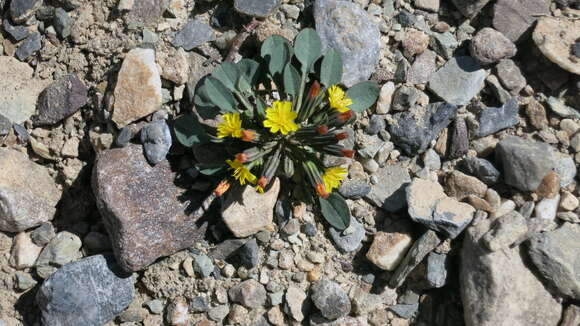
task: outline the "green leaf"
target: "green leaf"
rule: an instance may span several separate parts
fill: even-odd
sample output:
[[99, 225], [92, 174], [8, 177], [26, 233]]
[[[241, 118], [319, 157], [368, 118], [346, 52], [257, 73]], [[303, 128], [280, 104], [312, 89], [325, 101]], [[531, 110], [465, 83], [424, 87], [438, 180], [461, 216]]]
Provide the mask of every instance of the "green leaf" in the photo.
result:
[[267, 106], [265, 102], [261, 97], [257, 97], [256, 100], [256, 110], [259, 116], [263, 118], [264, 116], [265, 118], [265, 111]]
[[295, 168], [293, 159], [288, 155], [285, 155], [284, 158], [284, 174], [287, 178], [291, 178], [295, 173]]
[[339, 53], [333, 49], [330, 49], [323, 58], [321, 66], [321, 71], [320, 78], [321, 82], [324, 86], [328, 88], [333, 85], [339, 84], [341, 82], [343, 73], [343, 64], [342, 59]]
[[298, 60], [302, 65], [302, 72], [308, 72], [311, 67], [321, 55], [321, 42], [320, 38], [314, 29], [310, 28], [306, 28], [301, 31], [296, 37], [294, 42], [295, 54]]
[[231, 91], [235, 91], [240, 74], [237, 67], [235, 63], [229, 62], [224, 62], [214, 69], [212, 76], [218, 80], [226, 87]]
[[261, 68], [259, 63], [253, 60], [249, 59], [242, 59], [237, 63], [238, 69], [242, 76], [246, 77], [247, 81], [252, 85], [257, 85], [260, 79], [261, 75]]
[[288, 63], [285, 68], [283, 77], [284, 81], [284, 89], [286, 93], [291, 95], [296, 96], [300, 90], [300, 86], [301, 78], [299, 73], [294, 66], [290, 63]]
[[350, 226], [350, 211], [346, 202], [343, 197], [334, 192], [329, 195], [330, 196], [326, 199], [319, 197], [320, 206], [323, 217], [335, 228], [339, 230], [344, 230]]
[[219, 174], [223, 172], [224, 172], [226, 167], [223, 165], [218, 166], [204, 165], [198, 165], [199, 171], [202, 174], [207, 176], [211, 176]]
[[199, 122], [197, 118], [190, 114], [186, 114], [181, 116], [174, 121], [174, 129], [177, 139], [182, 145], [186, 147], [190, 147], [194, 145], [206, 142], [208, 139], [206, 132], [203, 126]]
[[219, 107], [222, 112], [230, 112], [234, 113], [237, 112], [236, 107], [236, 102], [234, 97], [232, 93], [218, 80], [210, 76], [205, 79], [204, 86], [204, 91], [210, 101], [218, 107]]
[[282, 74], [285, 65], [289, 62], [292, 57], [293, 53], [292, 47], [286, 39], [278, 35], [274, 35], [265, 40], [262, 46], [261, 51], [261, 55], [268, 63], [268, 67], [271, 74], [273, 76]]
[[352, 110], [357, 112], [361, 112], [365, 110], [374, 104], [378, 98], [380, 90], [378, 86], [375, 82], [365, 81], [367, 82], [362, 82], [353, 86], [346, 92], [347, 96], [354, 102], [348, 107]]
[[[195, 109], [200, 116], [204, 119], [212, 119], [216, 117], [220, 113], [219, 110], [210, 99], [206, 92], [206, 88], [204, 83], [200, 82], [197, 87], [195, 91], [194, 99], [193, 101], [195, 105]], [[205, 81], [205, 79], [202, 80]]]

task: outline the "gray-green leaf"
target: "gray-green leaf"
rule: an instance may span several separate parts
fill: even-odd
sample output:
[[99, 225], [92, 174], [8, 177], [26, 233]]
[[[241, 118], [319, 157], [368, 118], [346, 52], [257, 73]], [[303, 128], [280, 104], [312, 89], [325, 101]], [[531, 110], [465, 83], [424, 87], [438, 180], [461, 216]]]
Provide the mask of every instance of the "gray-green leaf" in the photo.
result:
[[335, 49], [330, 49], [323, 58], [321, 66], [321, 71], [320, 78], [321, 82], [324, 86], [328, 88], [333, 85], [339, 84], [341, 82], [343, 73], [343, 64], [342, 59], [339, 53]]
[[300, 63], [302, 64], [302, 72], [308, 72], [311, 67], [321, 55], [321, 42], [320, 38], [314, 29], [310, 28], [306, 28], [301, 31], [297, 36], [294, 43], [295, 55]]
[[236, 90], [237, 83], [240, 73], [235, 63], [229, 62], [224, 62], [216, 67], [213, 72], [212, 76], [217, 79], [226, 87], [232, 92]]
[[223, 112], [230, 112], [234, 113], [237, 112], [236, 107], [236, 102], [234, 97], [232, 93], [218, 80], [210, 76], [205, 79], [204, 85], [204, 89], [209, 99], [213, 103]]
[[284, 89], [286, 93], [291, 95], [296, 96], [300, 89], [301, 78], [299, 73], [293, 65], [289, 62], [284, 70]]
[[323, 217], [335, 228], [339, 230], [344, 230], [350, 226], [350, 211], [346, 202], [345, 202], [344, 198], [335, 192], [332, 192], [327, 199], [319, 197], [320, 206]]
[[293, 52], [292, 47], [286, 39], [278, 35], [274, 35], [265, 40], [262, 46], [261, 51], [261, 55], [268, 63], [268, 67], [271, 74], [273, 76], [277, 75], [282, 73], [285, 66], [290, 60], [292, 58]]
[[365, 110], [374, 104], [378, 98], [380, 90], [378, 86], [375, 82], [365, 81], [367, 82], [362, 82], [353, 86], [346, 92], [347, 96], [354, 102], [348, 107], [352, 110], [357, 112], [361, 112]]
[[203, 143], [207, 141], [207, 137], [206, 132], [203, 126], [199, 122], [197, 118], [190, 114], [186, 114], [181, 116], [174, 121], [174, 129], [177, 139], [182, 145], [186, 147], [190, 147], [196, 144]]

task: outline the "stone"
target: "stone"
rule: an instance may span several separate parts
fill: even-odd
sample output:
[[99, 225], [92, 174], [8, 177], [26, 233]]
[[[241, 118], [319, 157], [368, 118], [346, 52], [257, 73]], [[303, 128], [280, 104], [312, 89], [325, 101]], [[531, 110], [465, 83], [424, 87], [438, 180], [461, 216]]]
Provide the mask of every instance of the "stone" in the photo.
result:
[[420, 264], [423, 259], [441, 243], [441, 241], [435, 232], [431, 230], [427, 230], [419, 239], [414, 242], [412, 247], [409, 250], [406, 255], [390, 278], [388, 283], [389, 287], [394, 288], [400, 287], [411, 271]]
[[485, 197], [488, 188], [485, 184], [476, 178], [462, 173], [462, 172], [456, 170], [451, 172], [446, 179], [447, 190], [449, 195], [455, 197], [459, 200], [463, 199], [470, 195], [474, 195], [481, 198]]
[[8, 134], [12, 129], [12, 124], [10, 120], [1, 114], [0, 115], [0, 136], [4, 136]]
[[[185, 84], [188, 80], [190, 72], [189, 59], [186, 51], [182, 48], [168, 50], [167, 56], [165, 56], [160, 58], [160, 65], [162, 69], [161, 73], [161, 77], [174, 83], [177, 85], [181, 85]], [[175, 98], [176, 102], [178, 100]]]
[[418, 30], [411, 29], [407, 31], [407, 32], [402, 42], [403, 51], [404, 55], [408, 58], [412, 58], [416, 55], [423, 53], [427, 48], [429, 44], [429, 36], [423, 32]]
[[531, 125], [540, 130], [546, 129], [548, 127], [549, 123], [547, 116], [546, 111], [543, 105], [539, 102], [533, 99], [526, 105], [525, 111], [527, 115]]
[[214, 266], [212, 261], [211, 258], [204, 254], [199, 254], [201, 255], [194, 255], [193, 267], [196, 273], [197, 272], [202, 278], [206, 278], [209, 277], [214, 270]]
[[405, 189], [411, 180], [408, 169], [399, 164], [395, 165], [388, 165], [374, 173], [373, 175], [377, 177], [377, 182], [371, 185], [371, 191], [365, 198], [372, 202], [375, 205], [389, 212], [395, 212], [405, 207], [406, 207], [405, 198]]
[[242, 246], [238, 252], [238, 256], [240, 260], [241, 265], [249, 269], [256, 267], [260, 263], [259, 254], [259, 248], [256, 239], [251, 239]]
[[42, 45], [41, 38], [41, 33], [35, 32], [30, 35], [21, 43], [16, 51], [15, 56], [21, 61], [25, 60], [41, 49]]
[[350, 225], [346, 230], [341, 231], [332, 227], [329, 228], [329, 232], [333, 241], [338, 248], [340, 250], [344, 252], [352, 252], [358, 249], [365, 235], [365, 230], [362, 224], [359, 223], [355, 218], [351, 216], [351, 220]]
[[423, 92], [414, 87], [407, 86], [403, 86], [399, 87], [395, 93], [393, 98], [392, 109], [396, 111], [407, 111], [409, 108], [417, 106], [423, 106], [429, 102], [428, 96]]
[[489, 231], [491, 220], [487, 219], [480, 222], [467, 230], [461, 253], [460, 287], [466, 326], [546, 325], [557, 325], [560, 319], [562, 308], [559, 302], [555, 300], [533, 273], [525, 265], [518, 247], [508, 248], [494, 252], [490, 252], [480, 239]]
[[123, 273], [116, 264], [114, 259], [110, 256], [96, 255], [63, 266], [42, 284], [36, 295], [36, 302], [40, 310], [42, 323], [46, 325], [103, 325], [114, 319], [118, 315], [132, 302], [134, 295], [133, 276]]
[[170, 325], [175, 326], [190, 326], [190, 320], [188, 312], [188, 305], [186, 301], [183, 297], [179, 297], [170, 302], [167, 308], [167, 314], [166, 318]]
[[375, 235], [373, 241], [366, 255], [366, 258], [379, 268], [389, 271], [394, 271], [409, 249], [413, 242], [411, 230], [411, 226], [407, 223], [403, 222], [395, 222], [395, 225], [389, 226], [389, 230], [385, 232], [378, 231]]
[[499, 102], [499, 103], [504, 104], [509, 101], [512, 97], [512, 96], [501, 84], [498, 78], [495, 75], [489, 74], [486, 79], [486, 83], [489, 88], [493, 94]]
[[288, 315], [292, 317], [296, 321], [300, 322], [304, 320], [307, 307], [307, 300], [308, 296], [303, 290], [295, 286], [290, 286], [287, 290], [285, 296], [285, 309]]
[[37, 104], [38, 112], [32, 119], [35, 126], [40, 126], [53, 125], [58, 123], [76, 112], [88, 102], [88, 91], [86, 86], [79, 79], [76, 75], [71, 74], [65, 76], [54, 82], [44, 89], [39, 95]]
[[71, 30], [72, 20], [68, 13], [64, 9], [60, 8], [56, 8], [54, 14], [53, 25], [56, 31], [61, 39], [66, 39], [71, 34]]
[[501, 59], [495, 68], [497, 73], [497, 76], [502, 85], [514, 93], [518, 93], [526, 86], [527, 82], [520, 69], [513, 60], [507, 59]]
[[117, 77], [117, 83], [115, 87], [114, 94], [115, 101], [112, 119], [120, 129], [121, 128], [134, 121], [142, 118], [153, 113], [161, 108], [162, 99], [161, 82], [160, 74], [155, 61], [155, 53], [153, 49], [149, 49], [137, 48], [130, 51], [126, 55]]
[[523, 191], [532, 191], [536, 190], [545, 176], [556, 167], [556, 159], [551, 148], [548, 144], [544, 143], [527, 140], [513, 136], [508, 136], [499, 143], [496, 148], [496, 157], [503, 167], [505, 183]]
[[554, 198], [560, 191], [560, 179], [557, 173], [552, 171], [545, 176], [535, 192], [539, 196], [545, 198]]
[[448, 152], [448, 157], [453, 159], [462, 157], [468, 153], [469, 147], [469, 133], [465, 119], [462, 117], [457, 117], [452, 125], [451, 133], [450, 137], [451, 139]]
[[216, 322], [220, 322], [227, 316], [229, 312], [229, 308], [228, 305], [219, 305], [215, 307], [212, 307], [208, 312], [208, 317], [212, 320]]
[[549, 6], [551, 1], [543, 0], [498, 0], [493, 7], [493, 19], [492, 24], [494, 28], [513, 42], [518, 43], [524, 41], [528, 35], [528, 31], [536, 20], [538, 16], [546, 15], [550, 14]]
[[231, 288], [228, 292], [230, 299], [234, 302], [242, 304], [244, 307], [252, 309], [253, 308], [259, 308], [264, 306], [266, 302], [266, 291], [263, 285], [253, 279], [249, 279]]
[[415, 0], [414, 3], [417, 8], [432, 12], [438, 12], [439, 10], [440, 4], [440, 0]]
[[370, 184], [364, 180], [345, 180], [338, 189], [341, 195], [348, 199], [359, 199], [368, 195], [371, 191], [372, 188]]
[[482, 110], [479, 116], [479, 124], [478, 137], [484, 137], [495, 133], [501, 130], [515, 126], [519, 123], [519, 104], [517, 98], [513, 98], [502, 106], [497, 108], [489, 107]]
[[560, 208], [565, 211], [572, 211], [576, 209], [579, 206], [580, 202], [578, 198], [569, 192], [567, 191], [563, 191], [559, 205], [559, 209]]
[[18, 24], [23, 23], [30, 17], [42, 6], [42, 1], [38, 0], [14, 0], [10, 2], [10, 6], [9, 11], [10, 11], [10, 15], [13, 21]]
[[35, 113], [38, 96], [50, 81], [33, 78], [33, 74], [34, 70], [26, 63], [19, 62], [15, 57], [4, 56], [0, 56], [0, 76], [4, 76], [0, 80], [0, 114], [2, 115], [13, 123], [20, 124], [29, 119]]
[[55, 214], [57, 205], [61, 197], [61, 192], [46, 168], [29, 160], [27, 155], [19, 151], [6, 148], [0, 148], [0, 194], [0, 230], [10, 232], [19, 232], [39, 225], [44, 222], [52, 220]]
[[494, 28], [485, 27], [476, 34], [471, 41], [469, 48], [471, 55], [482, 65], [489, 65], [498, 62], [503, 59], [508, 59], [516, 55], [517, 49], [514, 43], [503, 35], [503, 34], [493, 29]]
[[428, 149], [424, 154], [422, 159], [423, 159], [424, 166], [430, 170], [431, 171], [436, 171], [440, 169], [441, 169], [441, 160], [439, 156], [436, 151], [432, 149]]
[[51, 241], [56, 235], [54, 227], [51, 222], [44, 222], [30, 233], [30, 235], [32, 242], [39, 246], [43, 247], [45, 245]]
[[4, 19], [3, 24], [4, 31], [10, 35], [16, 42], [20, 41], [24, 39], [30, 34], [28, 30], [25, 26], [16, 26], [11, 24], [9, 19]]
[[196, 19], [188, 22], [176, 35], [172, 42], [171, 42], [174, 47], [182, 47], [184, 50], [189, 51], [207, 42], [215, 40], [215, 37], [213, 29], [210, 26], [198, 19]]
[[342, 81], [345, 86], [350, 87], [359, 82], [367, 80], [374, 71], [379, 60], [380, 40], [380, 32], [378, 27], [367, 13], [359, 6], [350, 2], [337, 0], [317, 0], [314, 4], [314, 17], [317, 31], [321, 39], [323, 47], [323, 53], [332, 48], [339, 52], [344, 63], [344, 69]]
[[241, 191], [237, 192], [228, 192], [222, 206], [222, 217], [229, 230], [238, 238], [243, 238], [257, 233], [267, 228], [272, 224], [274, 207], [280, 191], [280, 183], [279, 179], [275, 179], [268, 190], [263, 194], [258, 193], [253, 187], [247, 186]]
[[466, 157], [462, 162], [462, 167], [465, 168], [466, 172], [476, 177], [483, 182], [488, 185], [492, 185], [496, 184], [499, 180], [501, 174], [490, 161], [481, 158], [475, 157]]
[[450, 104], [457, 105], [467, 105], [480, 91], [484, 86], [486, 75], [485, 71], [473, 58], [465, 56], [459, 56], [451, 59], [441, 68], [431, 76], [428, 86], [434, 93]]
[[566, 308], [566, 309], [563, 314], [562, 319], [560, 326], [571, 326], [578, 325], [580, 322], [580, 306], [572, 304]]
[[125, 8], [130, 7], [130, 11], [127, 16], [127, 21], [132, 24], [148, 26], [149, 27], [156, 27], [159, 22], [163, 19], [163, 14], [167, 9], [169, 5], [170, 1], [168, 0], [132, 0], [131, 6], [126, 5]]
[[452, 0], [453, 3], [457, 8], [464, 16], [469, 17], [477, 15], [490, 0]]
[[206, 312], [209, 310], [209, 306], [208, 301], [205, 297], [199, 296], [192, 298], [189, 305], [189, 309], [194, 313], [199, 313]]
[[78, 259], [82, 256], [80, 252], [82, 244], [81, 239], [74, 234], [67, 231], [63, 231], [56, 234], [56, 236], [44, 247], [35, 263], [37, 274], [42, 277], [45, 278], [49, 276], [60, 267]]
[[409, 319], [414, 316], [417, 312], [419, 308], [419, 303], [414, 303], [416, 304], [399, 304], [389, 307], [389, 310], [393, 312], [398, 316], [404, 319]]
[[369, 124], [366, 129], [366, 133], [370, 135], [374, 135], [378, 134], [386, 128], [386, 124], [384, 119], [385, 118], [379, 115], [372, 115], [370, 119]]
[[548, 99], [547, 103], [550, 107], [554, 113], [561, 117], [566, 118], [580, 118], [580, 112], [566, 105], [565, 104], [561, 99], [551, 96]]
[[379, 95], [376, 106], [376, 114], [386, 114], [390, 112], [393, 97], [395, 90], [395, 85], [391, 80], [382, 86]]
[[437, 53], [446, 59], [451, 59], [455, 50], [459, 45], [459, 43], [453, 34], [449, 32], [442, 33], [432, 33], [430, 43], [431, 48]]
[[576, 75], [580, 75], [580, 60], [576, 57], [570, 55], [570, 50], [578, 41], [578, 33], [580, 30], [580, 21], [561, 17], [540, 17], [534, 30], [533, 35], [533, 39], [540, 50], [550, 61], [556, 64], [563, 69]]
[[535, 207], [534, 212], [535, 210], [535, 217], [538, 218], [548, 220], [553, 220], [555, 219], [560, 199], [560, 195], [556, 195], [555, 197], [551, 198], [545, 198], [540, 201]]
[[281, 0], [269, 0], [265, 1], [261, 0], [234, 0], [234, 6], [235, 10], [243, 14], [256, 17], [263, 18], [269, 16], [280, 6]]
[[574, 163], [574, 159], [568, 155], [566, 155], [558, 152], [555, 154], [556, 158], [556, 166], [554, 170], [560, 178], [560, 187], [566, 187], [571, 184], [574, 180], [576, 176], [577, 172], [576, 164]]
[[525, 219], [522, 215], [515, 211], [512, 211], [496, 219], [492, 224], [489, 231], [484, 234], [482, 238], [482, 242], [490, 251], [497, 251], [509, 248], [514, 244], [528, 232], [528, 227]]
[[351, 309], [351, 303], [347, 294], [340, 286], [340, 285], [326, 278], [323, 278], [311, 287], [312, 292], [311, 297], [313, 303], [320, 311], [323, 317], [330, 320], [335, 320], [348, 314]]
[[428, 288], [439, 288], [443, 287], [446, 283], [447, 277], [447, 255], [434, 252], [432, 252], [427, 256], [426, 271], [426, 275], [425, 280]]
[[439, 134], [444, 129], [448, 126], [455, 117], [457, 112], [457, 106], [441, 102], [429, 104], [427, 108], [419, 107], [411, 108], [409, 111], [398, 113], [393, 116], [394, 121], [388, 125], [388, 130], [392, 137], [392, 141], [398, 146], [407, 154], [412, 156], [425, 151], [430, 144]]
[[160, 257], [166, 256], [193, 245], [203, 237], [207, 224], [202, 220], [195, 219], [187, 213], [190, 205], [198, 205], [199, 198], [187, 196], [192, 202], [180, 200], [188, 189], [175, 185], [176, 174], [172, 171], [169, 163], [164, 161], [152, 167], [143, 155], [141, 147], [134, 144], [122, 148], [104, 151], [98, 158], [93, 171], [93, 190], [97, 200], [97, 204], [112, 242], [113, 249], [120, 265], [127, 271], [134, 271], [142, 269]]
[[418, 56], [417, 56], [407, 74], [407, 82], [413, 84], [426, 84], [430, 79], [432, 75], [437, 69], [436, 60], [437, 56], [435, 52], [428, 50], [426, 50]]
[[156, 120], [144, 126], [141, 130], [141, 142], [143, 143], [145, 155], [149, 162], [154, 165], [159, 163], [164, 160], [171, 147], [172, 143], [171, 131], [165, 120]]
[[22, 270], [28, 268], [33, 267], [42, 249], [43, 248], [33, 243], [30, 237], [30, 233], [22, 232], [17, 234], [14, 238], [13, 243], [11, 250], [9, 264], [13, 267], [18, 270]]
[[34, 287], [38, 282], [29, 274], [24, 272], [19, 271], [15, 273], [15, 277], [17, 289], [21, 291], [25, 291]]

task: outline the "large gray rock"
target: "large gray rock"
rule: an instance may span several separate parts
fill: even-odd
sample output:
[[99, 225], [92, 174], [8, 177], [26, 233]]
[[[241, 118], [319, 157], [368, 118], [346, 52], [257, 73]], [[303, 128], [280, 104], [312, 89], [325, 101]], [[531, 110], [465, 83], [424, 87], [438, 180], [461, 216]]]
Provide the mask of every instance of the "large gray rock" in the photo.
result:
[[351, 309], [351, 303], [347, 294], [340, 286], [340, 285], [328, 279], [324, 278], [323, 279], [314, 284], [311, 289], [312, 293], [311, 298], [314, 304], [320, 311], [323, 317], [330, 320], [335, 320], [348, 314]]
[[502, 326], [525, 325], [534, 326], [557, 325], [561, 317], [562, 307], [550, 294], [532, 272], [525, 266], [519, 248], [507, 248], [494, 252], [490, 252], [481, 241], [482, 237], [490, 228], [491, 220], [484, 220], [467, 230], [461, 254], [461, 263], [460, 282], [465, 321], [467, 326]]
[[504, 35], [513, 42], [520, 42], [527, 38], [529, 30], [536, 20], [538, 16], [549, 15], [551, 10], [549, 10], [551, 1], [547, 0], [498, 0], [494, 6], [493, 13], [493, 27]]
[[268, 1], [260, 0], [234, 0], [234, 8], [240, 13], [252, 16], [264, 18], [271, 14], [277, 9], [281, 2], [281, 0], [266, 0]]
[[52, 220], [56, 211], [56, 206], [61, 197], [61, 193], [46, 168], [29, 160], [26, 154], [12, 149], [0, 148], [0, 230], [10, 232], [19, 232], [39, 225], [43, 222]]
[[314, 16], [317, 30], [323, 44], [323, 52], [332, 47], [341, 54], [344, 63], [343, 82], [347, 87], [368, 79], [374, 71], [379, 59], [380, 41], [380, 32], [378, 27], [367, 13], [358, 5], [350, 2], [337, 0], [317, 0], [314, 5]]
[[203, 220], [194, 219], [187, 211], [192, 208], [196, 208], [200, 199], [193, 194], [185, 196], [186, 188], [179, 187], [175, 181], [176, 175], [171, 169], [169, 162], [164, 161], [154, 166], [150, 165], [144, 156], [142, 148], [136, 145], [130, 145], [126, 147], [105, 151], [99, 156], [93, 172], [93, 188], [99, 210], [102, 216], [112, 242], [113, 249], [121, 267], [129, 272], [142, 269], [160, 257], [166, 256], [193, 245], [204, 236], [206, 224]]
[[38, 99], [38, 114], [32, 118], [35, 125], [53, 125], [73, 114], [88, 102], [87, 93], [87, 88], [79, 79], [75, 74], [67, 75], [53, 83], [43, 90]]
[[485, 71], [472, 57], [464, 56], [451, 58], [444, 66], [431, 76], [428, 86], [433, 92], [448, 103], [456, 105], [467, 105], [481, 90], [484, 86], [486, 75]]
[[399, 164], [400, 165], [388, 165], [374, 173], [378, 180], [379, 181], [371, 186], [371, 192], [365, 197], [377, 206], [382, 208], [389, 212], [394, 212], [406, 207], [405, 193], [405, 189], [411, 180], [408, 169]]
[[130, 274], [123, 273], [118, 267], [112, 257], [108, 256], [96, 255], [65, 265], [44, 282], [37, 293], [36, 300], [41, 312], [42, 325], [67, 326], [71, 325], [82, 326], [104, 325], [110, 321], [128, 307], [134, 296], [134, 281]]
[[557, 230], [540, 234], [530, 239], [529, 254], [534, 264], [542, 277], [550, 287], [555, 289], [562, 295], [570, 298], [574, 300], [580, 300], [580, 247], [577, 240], [580, 239], [580, 224], [564, 223], [564, 225]]

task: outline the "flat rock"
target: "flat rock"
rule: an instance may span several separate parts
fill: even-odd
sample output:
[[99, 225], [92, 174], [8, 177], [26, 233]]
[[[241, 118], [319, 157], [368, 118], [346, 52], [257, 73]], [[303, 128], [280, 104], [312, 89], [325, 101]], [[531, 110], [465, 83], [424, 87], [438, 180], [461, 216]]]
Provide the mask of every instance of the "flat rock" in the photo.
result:
[[455, 105], [467, 105], [480, 91], [484, 86], [486, 75], [485, 69], [484, 71], [474, 58], [466, 56], [452, 57], [446, 64], [431, 76], [428, 86], [433, 92], [448, 103]]
[[468, 229], [463, 244], [461, 255], [461, 263], [460, 282], [465, 321], [467, 326], [498, 326], [531, 325], [537, 326], [546, 325], [558, 325], [563, 307], [554, 299], [537, 278], [524, 264], [519, 248], [507, 248], [491, 253], [484, 245], [481, 240], [484, 234], [489, 231], [491, 220], [483, 220], [478, 224]]
[[15, 23], [22, 23], [26, 21], [30, 17], [34, 14], [37, 9], [39, 9], [43, 2], [39, 0], [14, 0], [10, 2], [10, 15], [12, 19]]
[[80, 326], [103, 325], [112, 320], [129, 306], [134, 296], [133, 277], [129, 274], [123, 273], [116, 264], [114, 258], [108, 256], [98, 255], [85, 258], [76, 262], [70, 263], [62, 267], [42, 284], [36, 295], [36, 302], [41, 312], [41, 318], [43, 325], [76, 325]]
[[160, 22], [163, 17], [163, 14], [167, 9], [170, 3], [170, 0], [131, 0], [132, 5], [130, 11], [127, 16], [127, 20], [132, 23], [138, 24], [151, 27], [155, 27]]
[[546, 15], [550, 15], [550, 0], [498, 0], [494, 6], [493, 11], [493, 27], [504, 35], [513, 42], [518, 43], [527, 38], [529, 29], [536, 20], [538, 16]]
[[411, 226], [407, 223], [403, 222], [397, 223], [396, 221], [395, 225], [391, 225], [386, 232], [379, 231], [375, 235], [372, 243], [366, 255], [367, 259], [380, 268], [384, 270], [391, 271], [395, 270], [398, 265], [405, 255], [413, 242], [411, 231]]
[[41, 38], [41, 33], [35, 32], [30, 35], [21, 43], [16, 51], [15, 55], [20, 61], [24, 61], [35, 53], [41, 49], [42, 45]]
[[33, 69], [26, 63], [22, 63], [13, 57], [5, 56], [0, 56], [0, 76], [4, 76], [0, 80], [0, 114], [9, 120], [14, 123], [20, 124], [29, 119], [34, 113], [36, 109], [37, 99], [42, 91], [51, 81], [33, 78]]
[[39, 276], [43, 278], [46, 278], [53, 274], [58, 268], [66, 264], [77, 260], [83, 256], [80, 251], [82, 244], [81, 240], [78, 236], [67, 231], [62, 231], [57, 234], [43, 249], [35, 263], [36, 267], [36, 271]]
[[342, 289], [340, 285], [326, 278], [324, 278], [317, 282], [312, 286], [311, 291], [312, 291], [311, 298], [315, 306], [319, 309], [321, 313], [326, 319], [333, 320], [337, 319], [346, 315], [351, 311], [351, 302], [346, 292]]
[[144, 126], [141, 130], [141, 142], [143, 143], [145, 155], [149, 162], [154, 165], [159, 163], [165, 159], [171, 147], [172, 143], [171, 131], [165, 120], [156, 120]]
[[263, 306], [266, 302], [266, 291], [263, 285], [257, 281], [253, 279], [249, 279], [231, 288], [228, 292], [230, 299], [234, 302], [239, 303], [248, 308], [258, 308]]
[[118, 75], [114, 93], [115, 100], [114, 109], [112, 116], [112, 120], [121, 128], [134, 121], [144, 117], [160, 109], [162, 102], [161, 81], [160, 74], [155, 61], [155, 52], [151, 49], [147, 49], [137, 48], [130, 51], [126, 55]]
[[434, 230], [427, 230], [420, 238], [415, 241], [409, 250], [406, 255], [390, 278], [388, 283], [389, 287], [394, 288], [401, 286], [409, 274], [422, 262], [424, 258], [438, 246], [442, 242]]
[[362, 224], [355, 219], [352, 215], [350, 225], [347, 229], [341, 231], [332, 227], [329, 228], [329, 232], [333, 241], [338, 248], [340, 250], [344, 252], [351, 252], [356, 251], [359, 247], [365, 235], [365, 230]]
[[198, 19], [188, 22], [176, 35], [171, 44], [175, 47], [181, 47], [187, 51], [188, 51], [207, 42], [214, 40], [215, 38], [214, 32], [210, 26]]
[[16, 26], [11, 24], [9, 19], [4, 19], [3, 24], [4, 31], [10, 35], [16, 42], [20, 41], [24, 39], [30, 34], [28, 30], [25, 26]]
[[512, 211], [496, 219], [492, 224], [490, 230], [483, 235], [482, 242], [490, 251], [496, 251], [507, 248], [518, 242], [528, 231], [527, 223], [525, 218], [516, 211]]
[[266, 0], [268, 1], [260, 0], [234, 0], [234, 6], [235, 10], [243, 14], [256, 17], [264, 18], [270, 15], [280, 6], [281, 0]]
[[258, 193], [253, 187], [249, 186], [244, 187], [241, 191], [232, 192], [228, 192], [222, 206], [222, 217], [229, 230], [238, 238], [243, 238], [256, 233], [265, 229], [272, 224], [274, 207], [280, 191], [280, 181], [276, 178], [272, 183], [269, 190], [262, 194]]
[[578, 245], [578, 239], [580, 236], [580, 224], [565, 223], [560, 228], [550, 232], [541, 233], [530, 239], [529, 252], [532, 261], [545, 282], [552, 288], [556, 289], [558, 293], [566, 297], [576, 300], [580, 300], [580, 248]]
[[373, 174], [379, 180], [374, 184], [372, 184], [370, 193], [365, 197], [378, 207], [380, 207], [389, 212], [395, 212], [405, 207], [406, 207], [405, 196], [405, 189], [411, 180], [408, 169], [400, 165], [388, 165]]
[[26, 154], [12, 149], [0, 148], [0, 194], [0, 230], [10, 232], [19, 232], [39, 225], [43, 222], [52, 220], [55, 214], [57, 205], [61, 196], [61, 192], [46, 168], [29, 160]]
[[513, 60], [509, 59], [503, 59], [496, 65], [497, 75], [500, 82], [505, 87], [509, 90], [517, 93], [523, 89], [526, 86], [527, 82], [520, 69]]
[[533, 39], [540, 50], [548, 59], [559, 66], [563, 69], [577, 75], [580, 75], [580, 62], [579, 58], [572, 55], [570, 50], [578, 41], [578, 37], [580, 34], [580, 21], [561, 17], [557, 18], [551, 17], [540, 17], [533, 33]]
[[426, 84], [429, 80], [437, 68], [436, 61], [437, 56], [435, 52], [429, 50], [425, 50], [425, 51], [417, 57], [411, 66], [407, 74], [407, 82], [413, 84]]
[[52, 125], [57, 123], [70, 116], [76, 112], [87, 103], [87, 87], [79, 79], [75, 74], [65, 76], [51, 84], [42, 91], [38, 98], [38, 114], [34, 116], [32, 120], [35, 125]]
[[175, 184], [176, 174], [172, 172], [169, 162], [164, 161], [154, 166], [150, 165], [144, 156], [141, 147], [136, 145], [130, 145], [126, 147], [105, 151], [100, 155], [94, 168], [92, 185], [99, 209], [112, 242], [113, 249], [121, 267], [128, 271], [141, 270], [158, 258], [169, 255], [191, 246], [204, 237], [206, 223], [202, 220], [195, 220], [187, 213], [191, 206], [196, 208], [198, 204], [190, 201], [201, 201], [196, 196], [188, 195], [189, 201], [183, 199], [186, 188], [179, 187]]
[[314, 4], [314, 15], [317, 31], [320, 36], [323, 46], [323, 53], [331, 47], [340, 53], [344, 63], [343, 82], [348, 88], [357, 83], [368, 79], [374, 71], [379, 59], [380, 41], [380, 32], [378, 27], [367, 13], [358, 5], [350, 2], [337, 0], [317, 0]]
[[472, 39], [469, 49], [471, 54], [480, 64], [485, 65], [496, 63], [503, 59], [508, 59], [516, 55], [517, 49], [514, 43], [507, 38], [501, 33], [493, 29], [494, 28], [485, 27], [478, 32]]

